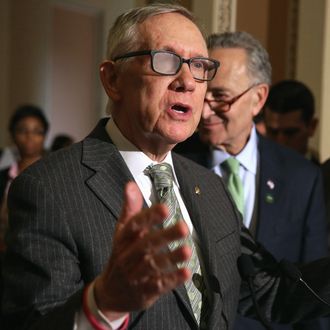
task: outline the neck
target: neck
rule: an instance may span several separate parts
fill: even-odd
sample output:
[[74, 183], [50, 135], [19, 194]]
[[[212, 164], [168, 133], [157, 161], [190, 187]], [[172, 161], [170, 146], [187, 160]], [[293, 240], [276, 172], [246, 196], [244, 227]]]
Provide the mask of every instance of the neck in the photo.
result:
[[163, 148], [160, 146], [157, 148], [138, 148], [151, 159], [154, 161], [159, 163], [163, 161], [171, 150], [175, 145], [174, 145], [169, 148], [169, 146], [167, 146]]
[[252, 130], [252, 125], [248, 131], [243, 131], [240, 135], [235, 138], [225, 142], [226, 143], [221, 143], [215, 147], [226, 152], [229, 154], [234, 156], [238, 154], [244, 149], [248, 142], [250, 138]]
[[41, 156], [39, 155], [37, 156], [33, 156], [25, 157], [19, 160], [18, 165], [19, 172], [21, 172], [29, 166], [33, 164], [35, 162], [41, 158]]

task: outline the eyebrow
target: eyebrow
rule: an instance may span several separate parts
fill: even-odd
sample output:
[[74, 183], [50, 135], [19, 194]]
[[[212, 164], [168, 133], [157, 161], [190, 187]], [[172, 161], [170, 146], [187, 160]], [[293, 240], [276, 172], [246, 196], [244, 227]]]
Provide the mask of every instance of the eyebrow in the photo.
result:
[[230, 91], [226, 89], [219, 87], [214, 87], [216, 88], [207, 89], [207, 92], [214, 92], [221, 93], [227, 95], [229, 95], [227, 94], [231, 92]]

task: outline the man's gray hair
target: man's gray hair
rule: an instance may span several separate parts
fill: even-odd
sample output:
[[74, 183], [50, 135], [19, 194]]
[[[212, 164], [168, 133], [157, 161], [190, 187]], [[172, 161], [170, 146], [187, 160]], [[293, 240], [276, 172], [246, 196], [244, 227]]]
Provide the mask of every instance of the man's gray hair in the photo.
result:
[[147, 6], [132, 9], [119, 16], [110, 30], [108, 36], [106, 57], [110, 60], [117, 56], [124, 54], [128, 52], [138, 50], [139, 44], [142, 40], [139, 40], [139, 36], [138, 25], [145, 21], [148, 18], [156, 15], [168, 13], [179, 13], [190, 20], [199, 27], [192, 13], [187, 9], [181, 6], [173, 4], [152, 4]]
[[255, 84], [262, 83], [271, 84], [271, 78], [272, 70], [270, 62], [268, 53], [258, 40], [246, 32], [239, 32], [227, 32], [219, 34], [214, 34], [210, 35], [207, 39], [207, 45], [209, 50], [220, 48], [237, 48], [244, 49], [247, 54], [247, 61], [248, 73], [251, 79]]

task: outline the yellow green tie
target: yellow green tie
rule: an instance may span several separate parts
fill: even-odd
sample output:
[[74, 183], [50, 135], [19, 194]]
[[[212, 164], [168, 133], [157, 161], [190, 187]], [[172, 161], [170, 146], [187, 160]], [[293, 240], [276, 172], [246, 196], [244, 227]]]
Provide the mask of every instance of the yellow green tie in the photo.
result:
[[232, 197], [236, 204], [237, 208], [243, 216], [244, 208], [244, 193], [243, 184], [241, 179], [239, 175], [239, 162], [237, 159], [230, 157], [221, 164], [228, 174], [227, 185], [227, 187]]

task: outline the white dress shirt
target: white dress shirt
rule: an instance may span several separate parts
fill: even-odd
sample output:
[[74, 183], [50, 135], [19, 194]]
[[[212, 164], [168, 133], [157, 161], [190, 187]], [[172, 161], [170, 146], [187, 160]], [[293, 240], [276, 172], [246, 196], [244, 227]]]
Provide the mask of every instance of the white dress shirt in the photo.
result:
[[[246, 227], [249, 228], [252, 218], [255, 203], [256, 193], [256, 178], [259, 158], [258, 147], [258, 139], [254, 125], [251, 130], [250, 138], [245, 146], [240, 153], [233, 157], [240, 162], [239, 174], [243, 184], [244, 194], [244, 208], [243, 221]], [[211, 167], [214, 172], [223, 178], [226, 183], [227, 181], [228, 174], [221, 168], [221, 163], [225, 161], [228, 158], [233, 156], [221, 150], [217, 149], [212, 149], [212, 163]]]

